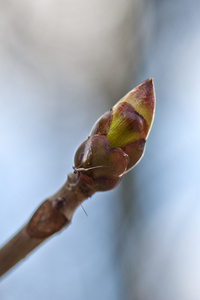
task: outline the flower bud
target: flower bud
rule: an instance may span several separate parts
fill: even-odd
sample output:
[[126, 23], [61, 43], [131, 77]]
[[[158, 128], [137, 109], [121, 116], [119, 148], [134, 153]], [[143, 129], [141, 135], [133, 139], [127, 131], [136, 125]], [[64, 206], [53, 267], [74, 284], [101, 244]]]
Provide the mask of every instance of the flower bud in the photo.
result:
[[79, 146], [75, 155], [75, 172], [78, 172], [79, 176], [86, 176], [90, 178], [90, 187], [96, 191], [100, 191], [112, 189], [120, 182], [122, 175], [135, 165], [144, 153], [145, 143], [153, 120], [155, 101], [154, 91], [152, 79], [148, 79], [131, 91], [116, 104], [111, 110], [100, 117], [93, 127], [89, 138]]

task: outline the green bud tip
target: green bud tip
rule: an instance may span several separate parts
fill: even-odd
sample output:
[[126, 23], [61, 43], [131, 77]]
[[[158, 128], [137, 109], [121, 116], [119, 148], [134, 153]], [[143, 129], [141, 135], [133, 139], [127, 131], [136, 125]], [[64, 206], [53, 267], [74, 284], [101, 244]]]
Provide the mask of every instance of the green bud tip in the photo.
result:
[[119, 101], [112, 109], [112, 119], [107, 135], [111, 147], [121, 147], [126, 144], [132, 141], [140, 139], [146, 139], [151, 127], [154, 115], [155, 103], [155, 95], [153, 83], [153, 79], [148, 79], [136, 87], [132, 90]]

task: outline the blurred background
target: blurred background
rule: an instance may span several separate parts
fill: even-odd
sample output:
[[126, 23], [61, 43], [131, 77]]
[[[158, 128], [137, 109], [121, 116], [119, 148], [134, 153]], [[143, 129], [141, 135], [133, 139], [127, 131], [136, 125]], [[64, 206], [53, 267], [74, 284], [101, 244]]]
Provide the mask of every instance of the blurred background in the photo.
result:
[[47, 0], [0, 0], [0, 204], [0, 245], [4, 244], [28, 219], [39, 204], [46, 198], [58, 190], [72, 170], [75, 148], [87, 137], [95, 120], [136, 85], [150, 77], [154, 78], [157, 100], [156, 114], [143, 159], [131, 172], [125, 175], [120, 185], [113, 191], [97, 194], [83, 203], [88, 218], [80, 207], [76, 212], [70, 227], [49, 240], [8, 274], [1, 282], [0, 300], [64, 299], [163, 300], [200, 300], [200, 195], [199, 191], [200, 167], [199, 150], [200, 142], [199, 129], [200, 98], [199, 93], [200, 71], [200, 20], [199, 16], [200, 2], [196, 0], [114, 0]]

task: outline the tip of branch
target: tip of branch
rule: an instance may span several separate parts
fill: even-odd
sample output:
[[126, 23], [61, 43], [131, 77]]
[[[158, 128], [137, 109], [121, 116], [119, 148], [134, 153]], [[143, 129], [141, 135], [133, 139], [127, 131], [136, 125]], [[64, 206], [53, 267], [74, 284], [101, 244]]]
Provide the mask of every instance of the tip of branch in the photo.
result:
[[133, 106], [136, 111], [142, 116], [143, 116], [148, 124], [150, 130], [150, 128], [153, 120], [155, 108], [155, 93], [153, 79], [149, 78], [137, 86], [133, 89], [120, 100], [120, 102], [126, 102]]

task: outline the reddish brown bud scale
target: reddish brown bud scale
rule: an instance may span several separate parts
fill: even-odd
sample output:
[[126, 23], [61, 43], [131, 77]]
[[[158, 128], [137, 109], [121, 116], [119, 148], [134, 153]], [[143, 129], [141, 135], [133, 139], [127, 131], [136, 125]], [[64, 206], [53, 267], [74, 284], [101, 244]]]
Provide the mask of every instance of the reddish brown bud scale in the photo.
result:
[[80, 172], [88, 176], [93, 179], [94, 190], [102, 191], [114, 188], [118, 184], [120, 180], [122, 175], [126, 172], [127, 165], [129, 160], [127, 155], [119, 148], [110, 148], [110, 144], [108, 140], [105, 136], [101, 135], [95, 135], [88, 138], [78, 149], [75, 156], [75, 171]]
[[119, 102], [126, 102], [132, 104], [136, 111], [145, 119], [148, 124], [150, 130], [151, 125], [153, 120], [155, 107], [155, 94], [153, 84], [153, 80], [151, 79], [147, 79], [147, 80], [143, 82], [139, 85], [137, 86], [120, 100]]
[[[84, 176], [92, 180], [88, 186], [91, 189], [95, 191], [105, 191], [113, 188], [120, 182], [122, 175], [135, 165], [143, 155], [146, 141], [153, 119], [154, 114], [155, 100], [153, 84], [152, 79], [148, 79], [131, 91], [116, 104], [111, 110], [100, 117], [93, 127], [89, 138], [79, 146], [74, 159], [75, 165], [74, 169], [80, 179]], [[84, 182], [90, 182], [86, 180]]]
[[106, 136], [108, 132], [112, 119], [112, 108], [111, 110], [107, 112], [99, 118], [95, 124], [94, 125], [90, 134], [90, 136], [92, 136], [96, 134], [104, 135]]
[[141, 140], [136, 140], [125, 145], [120, 148], [128, 155], [129, 159], [129, 161], [127, 165], [127, 171], [129, 170], [138, 163], [144, 152], [145, 147], [145, 143], [146, 143], [145, 139], [139, 139]]

